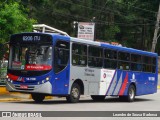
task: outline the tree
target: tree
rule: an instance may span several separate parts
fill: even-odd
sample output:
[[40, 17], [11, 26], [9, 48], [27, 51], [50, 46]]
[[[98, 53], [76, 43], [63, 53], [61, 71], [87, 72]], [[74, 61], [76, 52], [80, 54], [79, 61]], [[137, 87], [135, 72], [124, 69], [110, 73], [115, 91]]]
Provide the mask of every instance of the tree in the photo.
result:
[[[24, 9], [22, 5], [21, 7], [18, 2], [12, 2], [8, 3], [5, 3], [0, 5], [0, 43], [4, 43], [10, 40], [9, 39], [9, 38], [11, 34], [13, 34], [21, 32], [25, 32], [25, 31], [27, 32], [32, 31], [32, 24], [36, 22], [35, 20], [31, 19], [29, 19], [26, 13], [26, 9]], [[1, 54], [0, 57], [2, 60], [2, 54], [4, 53], [0, 53]]]
[[[90, 22], [94, 18], [95, 18], [94, 22], [96, 22], [96, 38], [100, 40], [107, 41], [118, 41], [123, 45], [129, 47], [141, 49], [146, 50], [150, 50], [154, 31], [154, 27], [156, 19], [156, 14], [159, 4], [159, 0], [103, 0], [20, 0], [20, 2], [23, 6], [29, 10], [28, 17], [36, 19], [39, 24], [46, 24], [48, 25], [64, 31], [68, 33], [69, 35], [73, 36], [76, 29], [73, 29], [73, 21], [84, 22]], [[11, 1], [13, 0], [6, 0]]]
[[35, 23], [35, 20], [31, 19], [28, 18], [27, 14], [24, 13], [24, 8], [21, 6], [16, 2], [8, 4], [6, 4], [3, 6], [1, 6], [0, 15], [0, 42], [3, 43], [8, 41], [9, 40], [9, 36], [12, 34], [22, 32], [28, 31], [26, 32], [32, 31], [32, 24]]

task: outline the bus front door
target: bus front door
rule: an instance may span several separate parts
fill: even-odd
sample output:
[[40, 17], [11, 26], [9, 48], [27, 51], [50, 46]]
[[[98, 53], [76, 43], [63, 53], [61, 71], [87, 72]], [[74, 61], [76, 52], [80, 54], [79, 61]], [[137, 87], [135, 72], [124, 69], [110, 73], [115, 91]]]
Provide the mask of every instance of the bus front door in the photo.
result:
[[66, 94], [68, 93], [69, 81], [69, 75], [70, 71], [69, 66], [69, 50], [70, 46], [69, 42], [61, 40], [59, 40], [55, 43], [54, 54], [54, 73], [55, 79], [53, 85], [53, 93], [56, 94]]

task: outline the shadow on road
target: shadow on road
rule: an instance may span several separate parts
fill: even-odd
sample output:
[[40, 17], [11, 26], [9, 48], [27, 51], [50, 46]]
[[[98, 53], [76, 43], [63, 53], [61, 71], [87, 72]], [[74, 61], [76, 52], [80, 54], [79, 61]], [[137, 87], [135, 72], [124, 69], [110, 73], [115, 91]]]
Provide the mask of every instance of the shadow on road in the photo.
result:
[[[32, 100], [28, 101], [18, 101], [14, 102], [16, 101], [12, 102], [8, 102], [8, 103], [12, 103], [27, 104], [42, 104], [40, 105], [45, 104], [43, 105], [47, 104], [45, 105], [52, 104], [56, 104], [54, 105], [58, 104], [56, 105], [61, 104], [72, 104], [74, 103], [69, 103], [64, 99], [56, 100], [58, 99], [54, 100], [45, 100], [41, 103], [36, 103], [33, 101]], [[90, 103], [92, 104], [93, 103], [106, 103], [104, 104], [111, 103], [116, 103], [114, 104], [123, 103], [128, 103], [130, 102], [120, 101], [118, 97], [114, 97], [112, 98], [107, 98], [103, 101], [94, 101], [90, 99], [88, 100], [84, 99], [86, 100], [81, 100], [77, 103], [75, 104], [83, 104], [88, 103], [86, 104]], [[135, 101], [133, 102], [142, 102], [151, 101], [155, 101], [153, 99], [149, 99], [139, 98], [135, 98]]]

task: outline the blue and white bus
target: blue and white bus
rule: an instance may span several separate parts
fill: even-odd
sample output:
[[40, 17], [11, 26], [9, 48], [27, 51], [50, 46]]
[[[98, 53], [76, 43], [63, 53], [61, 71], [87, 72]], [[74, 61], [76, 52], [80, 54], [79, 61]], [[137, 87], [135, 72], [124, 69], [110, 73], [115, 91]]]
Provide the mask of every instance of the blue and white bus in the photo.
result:
[[156, 53], [147, 52], [130, 48], [116, 46], [104, 43], [92, 41], [65, 36], [56, 34], [46, 33], [22, 33], [20, 34], [15, 34], [11, 36], [9, 44], [10, 48], [8, 69], [7, 72], [8, 78], [6, 84], [8, 91], [20, 92], [27, 93], [31, 94], [34, 101], [37, 102], [42, 102], [46, 95], [57, 96], [61, 96], [66, 97], [67, 101], [74, 103], [79, 101], [80, 95], [91, 95], [91, 98], [96, 101], [104, 100], [106, 96], [119, 96], [120, 99], [131, 102], [135, 100], [135, 96], [157, 93], [158, 65], [158, 57]]

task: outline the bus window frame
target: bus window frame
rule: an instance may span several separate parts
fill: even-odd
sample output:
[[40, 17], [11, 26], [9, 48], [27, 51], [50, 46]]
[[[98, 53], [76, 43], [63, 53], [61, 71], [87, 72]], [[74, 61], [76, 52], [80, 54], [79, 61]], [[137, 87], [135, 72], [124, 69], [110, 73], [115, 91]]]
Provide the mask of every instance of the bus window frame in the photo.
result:
[[[93, 68], [103, 68], [103, 64], [104, 56], [104, 50], [103, 49], [105, 48], [98, 46], [92, 45], [88, 45], [88, 54], [87, 61], [88, 67]], [[89, 47], [92, 47], [97, 48], [102, 50], [102, 56], [101, 57], [93, 56], [89, 55]], [[95, 57], [99, 59], [101, 59], [102, 64], [101, 67], [93, 66], [89, 66], [89, 57], [90, 57], [94, 58], [92, 57], [96, 58]]]
[[[103, 68], [106, 69], [117, 69], [118, 67], [118, 58], [117, 60], [118, 56], [118, 53], [117, 55], [118, 51], [116, 49], [104, 48], [103, 51]], [[116, 61], [116, 67], [114, 68], [109, 68], [105, 67], [105, 60], [110, 60], [110, 61], [114, 60], [115, 63]], [[105, 57], [105, 53], [107, 50], [116, 52], [116, 59], [110, 58]]]
[[[157, 58], [153, 56], [143, 55], [142, 56], [142, 65], [143, 67], [142, 72], [155, 74], [156, 72], [156, 67], [157, 63], [153, 64], [153, 59], [154, 57], [157, 61]], [[146, 57], [147, 57], [151, 59], [151, 60], [150, 64], [146, 63], [145, 64], [143, 60], [145, 56]], [[150, 71], [146, 71], [146, 67], [144, 71], [143, 68], [144, 70], [144, 66], [150, 66], [151, 68], [151, 70]], [[153, 66], [154, 68], [154, 73], [153, 70]]]
[[[117, 69], [125, 71], [130, 71], [131, 69], [131, 60], [130, 62], [131, 58], [131, 52], [124, 51], [122, 50], [123, 51], [118, 50], [117, 53]], [[127, 60], [119, 59], [119, 55], [120, 51], [121, 53], [125, 53], [129, 54], [129, 60]], [[119, 63], [122, 62], [129, 64], [127, 65], [129, 65], [129, 69], [122, 69], [124, 68], [120, 69]], [[123, 67], [123, 66], [122, 65], [122, 67]], [[125, 67], [126, 67], [126, 66], [125, 65]]]
[[[73, 42], [72, 45], [72, 47], [70, 47], [71, 51], [71, 56], [70, 54], [71, 58], [71, 63], [73, 66], [86, 67], [88, 66], [88, 45], [83, 43], [75, 42]], [[86, 49], [86, 55], [77, 54], [73, 54], [73, 44], [79, 45], [84, 47], [85, 45]], [[86, 57], [86, 64], [85, 65], [81, 65], [75, 64], [73, 62], [73, 55], [77, 55], [83, 57], [81, 56]]]
[[[55, 74], [58, 74], [62, 72], [66, 69], [70, 62], [70, 54], [71, 46], [70, 48], [71, 44], [70, 43], [72, 42], [61, 39], [57, 39], [53, 47], [53, 70]], [[57, 43], [58, 42], [60, 41], [68, 43], [69, 47], [68, 45], [68, 54], [69, 52], [68, 56], [68, 60], [65, 67], [61, 70], [57, 72], [55, 70], [55, 51], [56, 47], [55, 47]]]
[[[141, 54], [131, 53], [130, 56], [131, 56], [130, 61], [131, 67], [131, 71], [138, 72], [143, 72], [143, 68], [142, 55]], [[135, 61], [132, 59], [132, 55], [139, 56], [140, 56], [140, 61], [139, 62]], [[132, 68], [132, 64], [136, 65], [136, 69], [138, 64], [142, 67], [141, 68], [140, 70], [135, 69], [137, 70], [133, 70]]]

